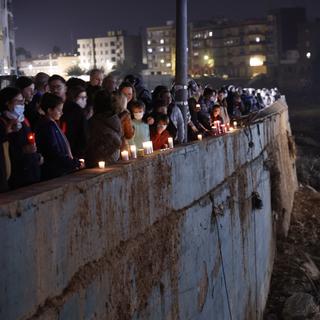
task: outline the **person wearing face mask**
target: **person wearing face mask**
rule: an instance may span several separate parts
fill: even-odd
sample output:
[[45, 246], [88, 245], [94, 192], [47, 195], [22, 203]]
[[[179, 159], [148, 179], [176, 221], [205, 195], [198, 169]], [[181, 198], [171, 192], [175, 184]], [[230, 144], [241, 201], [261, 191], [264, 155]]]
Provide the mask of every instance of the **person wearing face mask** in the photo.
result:
[[88, 121], [85, 114], [85, 110], [87, 103], [87, 94], [85, 88], [79, 85], [75, 86], [68, 87], [67, 95], [67, 99], [64, 104], [63, 111], [63, 115], [60, 120], [60, 127], [66, 136], [70, 144], [71, 150], [73, 155], [77, 158], [84, 158], [87, 145], [88, 135]]
[[206, 87], [202, 96], [199, 101], [200, 107], [201, 109], [198, 115], [199, 122], [208, 130], [210, 130], [210, 115], [211, 111], [217, 100], [216, 91], [208, 87]]
[[141, 101], [132, 101], [131, 106], [131, 112], [132, 122], [135, 129], [134, 135], [132, 139], [129, 140], [129, 145], [135, 145], [139, 149], [143, 148], [143, 142], [150, 141], [150, 134], [149, 125], [144, 122], [143, 123], [143, 119], [145, 111], [145, 104]]
[[9, 153], [11, 168], [11, 173], [8, 182], [9, 187], [13, 189], [28, 185], [40, 181], [40, 166], [42, 162], [42, 157], [37, 151], [33, 133], [31, 131], [29, 122], [24, 116], [24, 99], [19, 89], [10, 87], [0, 90], [0, 103], [1, 121], [0, 126], [6, 124], [10, 129], [7, 133], [7, 140], [9, 144]]
[[166, 148], [168, 145], [168, 140], [171, 136], [168, 130], [167, 129], [169, 122], [169, 118], [167, 115], [163, 114], [159, 114], [156, 119], [155, 124], [151, 131], [151, 140], [153, 144], [153, 148], [154, 150], [158, 150]]

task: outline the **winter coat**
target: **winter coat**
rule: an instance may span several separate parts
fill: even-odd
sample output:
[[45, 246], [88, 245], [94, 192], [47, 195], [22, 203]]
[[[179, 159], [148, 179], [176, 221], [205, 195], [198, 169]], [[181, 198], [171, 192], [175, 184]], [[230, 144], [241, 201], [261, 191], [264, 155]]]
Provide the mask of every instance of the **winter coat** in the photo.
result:
[[76, 103], [71, 101], [67, 101], [64, 105], [63, 111], [63, 115], [60, 120], [60, 126], [62, 130], [65, 134], [70, 144], [71, 150], [74, 157], [79, 158], [84, 158], [87, 145], [88, 133], [88, 122], [85, 115], [84, 110]]
[[122, 131], [121, 122], [117, 114], [111, 116], [105, 113], [98, 113], [93, 116], [89, 121], [89, 129], [87, 149], [86, 156], [86, 163], [87, 167], [97, 167], [98, 161], [104, 161], [108, 164], [111, 164], [119, 160], [121, 143], [122, 143]]
[[151, 131], [151, 140], [153, 144], [153, 149], [155, 150], [159, 150], [165, 148], [167, 145], [168, 147], [168, 139], [170, 136], [170, 134], [168, 130], [164, 130], [161, 134], [158, 133], [156, 128], [153, 128]]
[[80, 164], [78, 160], [72, 156], [70, 146], [65, 136], [55, 121], [51, 120], [44, 116], [40, 121], [36, 129], [36, 140], [38, 148], [44, 158], [44, 162], [42, 166], [42, 172], [41, 172], [43, 180], [49, 179], [61, 176], [72, 172], [79, 168]]
[[[23, 148], [29, 144], [28, 135], [32, 133], [31, 130], [30, 125], [27, 119], [26, 119], [21, 123], [22, 127], [17, 131], [15, 131], [8, 134], [7, 137], [9, 145], [9, 152], [11, 167], [11, 174], [8, 183], [10, 188], [13, 189], [25, 186], [40, 181], [40, 154], [36, 152], [32, 153], [26, 153]], [[2, 120], [7, 121], [7, 120], [4, 116]]]

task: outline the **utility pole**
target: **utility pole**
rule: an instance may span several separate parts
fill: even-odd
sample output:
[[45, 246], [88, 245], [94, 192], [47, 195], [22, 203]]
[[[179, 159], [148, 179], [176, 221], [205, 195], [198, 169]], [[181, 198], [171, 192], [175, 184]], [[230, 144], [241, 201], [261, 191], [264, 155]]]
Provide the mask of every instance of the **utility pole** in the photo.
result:
[[184, 142], [187, 143], [188, 113], [188, 94], [187, 87], [188, 65], [188, 34], [187, 11], [187, 0], [176, 0], [176, 65], [175, 94], [176, 102], [182, 112], [185, 124], [185, 135]]

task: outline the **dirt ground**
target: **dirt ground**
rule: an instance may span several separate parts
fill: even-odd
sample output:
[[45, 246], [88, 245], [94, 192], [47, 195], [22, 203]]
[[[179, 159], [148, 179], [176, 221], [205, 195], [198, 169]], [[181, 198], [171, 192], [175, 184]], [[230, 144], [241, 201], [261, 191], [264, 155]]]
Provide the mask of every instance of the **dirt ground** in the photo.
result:
[[311, 280], [309, 274], [305, 270], [304, 263], [312, 260], [320, 270], [320, 193], [308, 187], [301, 187], [296, 195], [295, 200], [292, 222], [287, 239], [278, 239], [276, 256], [271, 283], [271, 288], [265, 312], [265, 320], [282, 320], [282, 312], [286, 299], [294, 293], [299, 292], [309, 293], [314, 296], [315, 300], [319, 303], [320, 295], [320, 280]]

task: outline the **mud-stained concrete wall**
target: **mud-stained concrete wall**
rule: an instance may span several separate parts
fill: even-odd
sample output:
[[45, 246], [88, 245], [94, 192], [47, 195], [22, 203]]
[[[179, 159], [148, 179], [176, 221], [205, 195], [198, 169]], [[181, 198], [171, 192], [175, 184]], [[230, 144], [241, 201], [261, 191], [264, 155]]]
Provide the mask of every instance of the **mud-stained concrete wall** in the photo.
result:
[[[248, 128], [220, 137], [206, 140], [105, 169], [86, 170], [74, 175], [33, 186], [0, 196], [0, 319], [47, 320], [71, 320], [182, 319], [235, 319], [240, 320], [261, 319], [268, 292], [273, 263], [276, 225], [285, 233], [289, 224], [293, 198], [297, 186], [287, 108], [283, 102], [279, 102]], [[262, 209], [255, 208], [252, 193], [257, 191], [262, 201]]]

